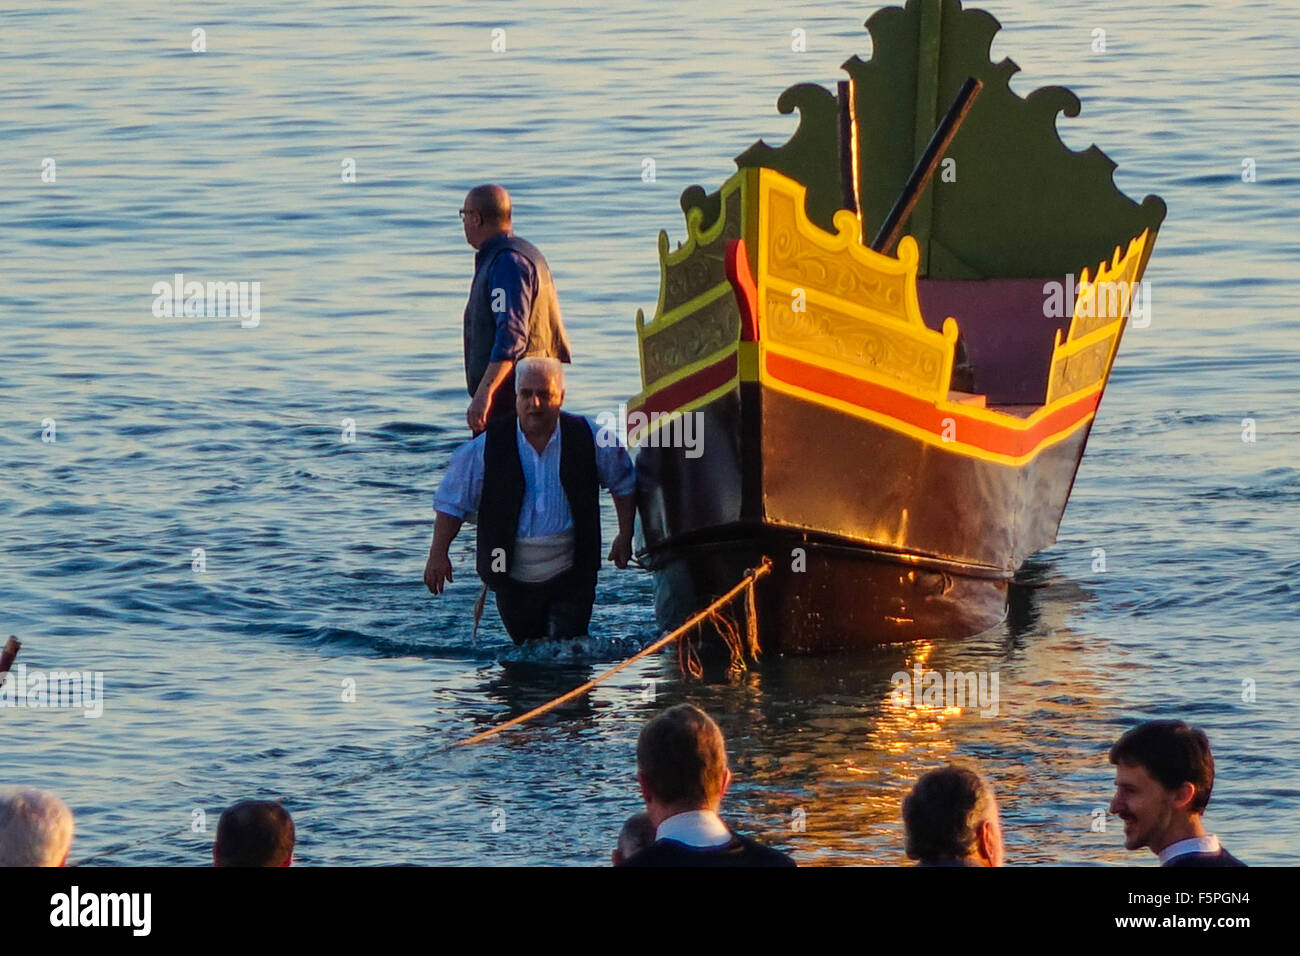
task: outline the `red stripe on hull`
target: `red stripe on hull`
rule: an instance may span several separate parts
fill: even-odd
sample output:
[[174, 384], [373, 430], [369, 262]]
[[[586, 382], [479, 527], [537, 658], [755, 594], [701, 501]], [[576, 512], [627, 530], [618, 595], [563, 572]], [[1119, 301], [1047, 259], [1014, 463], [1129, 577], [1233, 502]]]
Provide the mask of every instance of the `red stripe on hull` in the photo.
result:
[[932, 403], [885, 387], [769, 351], [765, 358], [767, 373], [784, 382], [868, 410], [884, 414], [942, 438], [945, 418], [954, 419], [959, 442], [1010, 457], [1020, 457], [1033, 451], [1047, 438], [1080, 423], [1098, 407], [1100, 392], [1088, 395], [1057, 410], [1026, 429], [1017, 429], [970, 416], [955, 409], [941, 410]]
[[679, 408], [724, 385], [737, 376], [737, 354], [733, 352], [727, 357], [692, 374], [648, 396], [643, 402], [628, 410], [629, 416], [634, 413], [668, 412]]

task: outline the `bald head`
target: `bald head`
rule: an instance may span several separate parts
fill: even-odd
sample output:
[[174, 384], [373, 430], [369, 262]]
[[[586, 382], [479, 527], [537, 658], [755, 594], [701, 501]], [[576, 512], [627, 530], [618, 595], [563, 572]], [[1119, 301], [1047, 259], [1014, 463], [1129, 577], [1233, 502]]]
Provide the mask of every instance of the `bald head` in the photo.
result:
[[512, 209], [509, 194], [502, 186], [493, 183], [473, 187], [467, 195], [461, 213], [462, 223], [467, 243], [475, 249], [479, 249], [486, 241], [497, 235], [511, 232]]
[[485, 224], [508, 227], [511, 223], [512, 215], [511, 199], [506, 189], [498, 184], [484, 184], [472, 188], [466, 198], [465, 208], [481, 215]]

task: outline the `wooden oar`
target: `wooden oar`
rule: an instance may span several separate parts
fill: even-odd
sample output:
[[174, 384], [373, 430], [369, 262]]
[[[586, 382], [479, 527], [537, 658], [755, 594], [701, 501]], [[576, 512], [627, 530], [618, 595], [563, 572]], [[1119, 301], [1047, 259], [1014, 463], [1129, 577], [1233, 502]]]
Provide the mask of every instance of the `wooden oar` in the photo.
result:
[[2, 685], [9, 670], [22, 645], [15, 636], [10, 636], [4, 646], [3, 650], [0, 650], [0, 685]]
[[473, 624], [471, 638], [472, 646], [476, 646], [476, 637], [480, 622], [484, 611], [487, 593], [488, 593], [488, 586], [484, 584], [476, 601], [473, 614]]
[[931, 178], [935, 169], [983, 86], [982, 81], [970, 76], [964, 83], [955, 100], [940, 123], [890, 212], [882, 224], [871, 246], [874, 251], [887, 255], [897, 240], [904, 224]]

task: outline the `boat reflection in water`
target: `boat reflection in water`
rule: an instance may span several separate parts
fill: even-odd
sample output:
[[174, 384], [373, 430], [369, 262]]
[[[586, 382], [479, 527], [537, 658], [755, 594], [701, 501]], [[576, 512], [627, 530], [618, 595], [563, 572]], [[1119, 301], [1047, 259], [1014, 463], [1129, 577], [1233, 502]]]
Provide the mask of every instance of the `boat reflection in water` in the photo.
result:
[[[1117, 668], [1141, 666], [1124, 660], [1103, 640], [1071, 630], [1064, 622], [1077, 617], [1092, 595], [1041, 560], [1026, 568], [1030, 587], [1012, 586], [1015, 619], [966, 641], [892, 644], [833, 655], [771, 656], [739, 678], [726, 679], [722, 664], [711, 670], [704, 684], [684, 684], [670, 675], [675, 666], [665, 662], [659, 707], [688, 700], [715, 716], [726, 735], [735, 780], [723, 807], [740, 828], [796, 854], [800, 864], [906, 864], [900, 802], [921, 773], [952, 759], [971, 759], [993, 781], [1001, 807], [1009, 863], [1121, 863], [1125, 854], [1114, 830], [1096, 832], [1096, 812], [1109, 802], [1111, 773], [1105, 755], [1125, 716], [1112, 679]], [[919, 668], [924, 675], [942, 674], [945, 693], [956, 674], [997, 692], [996, 709], [944, 700], [901, 698], [898, 674], [911, 684]]]

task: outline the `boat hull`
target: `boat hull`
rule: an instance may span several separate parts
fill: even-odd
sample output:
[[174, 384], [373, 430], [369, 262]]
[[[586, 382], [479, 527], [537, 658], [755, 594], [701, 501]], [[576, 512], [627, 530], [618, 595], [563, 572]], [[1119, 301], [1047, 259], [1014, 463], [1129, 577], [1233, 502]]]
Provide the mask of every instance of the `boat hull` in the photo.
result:
[[[760, 637], [767, 650], [822, 651], [884, 642], [964, 637], [996, 624], [1005, 614], [1009, 582], [1027, 557], [1053, 542], [1166, 206], [1157, 196], [1136, 203], [1114, 187], [1114, 163], [1095, 147], [1078, 154], [1065, 146], [1056, 127], [1057, 114], [1077, 115], [1080, 103], [1069, 91], [1051, 86], [1024, 98], [1009, 88], [1015, 65], [989, 56], [997, 21], [954, 0], [913, 0], [871, 17], [872, 58], [845, 61], [849, 78], [832, 92], [810, 83], [790, 87], [777, 102], [781, 113], [800, 112], [799, 128], [783, 146], [758, 141], [736, 159], [737, 171], [712, 193], [693, 185], [680, 196], [687, 234], [675, 248], [659, 233], [660, 294], [652, 320], [637, 312], [642, 391], [629, 402], [628, 435], [638, 450], [638, 501], [646, 561], [657, 573], [659, 623], [670, 628], [735, 584], [746, 569], [769, 557], [774, 568], [759, 584]], [[918, 147], [934, 136], [940, 113], [974, 77], [983, 90], [946, 149], [943, 172], [916, 194]], [[644, 446], [684, 414], [695, 426], [690, 454], [670, 442]], [[907, 233], [896, 241], [872, 240], [905, 204]]]
[[[847, 543], [817, 540], [772, 529], [753, 529], [745, 536], [675, 547], [665, 552], [656, 568], [655, 605], [659, 625], [671, 629], [732, 585], [766, 556], [776, 555], [772, 572], [758, 583], [756, 595], [760, 646], [764, 653], [825, 653], [899, 642], [960, 638], [987, 630], [1005, 618], [1010, 576], [975, 577], [937, 568], [921, 556], [873, 552]], [[738, 605], [730, 614], [740, 624], [743, 609]]]
[[857, 415], [756, 383], [741, 383], [696, 410], [699, 440], [693, 458], [682, 447], [640, 447], [637, 460], [644, 558], [656, 575], [656, 615], [661, 628], [675, 628], [766, 558], [773, 560], [773, 572], [758, 585], [759, 638], [763, 652], [821, 653], [885, 643], [964, 638], [998, 624], [1006, 614], [1008, 585], [1024, 558], [1053, 541], [1091, 425], [1091, 416], [1022, 463], [1011, 465], [959, 452]]

